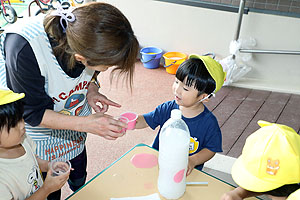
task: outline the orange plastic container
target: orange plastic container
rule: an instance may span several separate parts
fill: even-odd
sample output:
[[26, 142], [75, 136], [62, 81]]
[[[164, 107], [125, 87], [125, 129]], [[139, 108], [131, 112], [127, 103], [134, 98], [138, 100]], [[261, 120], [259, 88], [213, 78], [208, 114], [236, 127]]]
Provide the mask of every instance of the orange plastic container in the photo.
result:
[[166, 68], [166, 72], [170, 74], [176, 74], [177, 68], [178, 70], [179, 65], [187, 59], [187, 55], [183, 53], [179, 52], [168, 52], [164, 54], [163, 57], [165, 59], [165, 63], [164, 67]]

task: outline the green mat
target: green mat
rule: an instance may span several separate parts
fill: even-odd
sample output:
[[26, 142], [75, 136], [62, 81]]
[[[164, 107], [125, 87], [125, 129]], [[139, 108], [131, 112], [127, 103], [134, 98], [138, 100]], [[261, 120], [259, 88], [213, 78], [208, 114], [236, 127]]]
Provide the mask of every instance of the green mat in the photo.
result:
[[[21, 17], [24, 15], [27, 15], [28, 17], [28, 12], [27, 14], [25, 10], [28, 10], [28, 4], [24, 3], [25, 4], [14, 4], [12, 3], [11, 5], [15, 10], [17, 14], [18, 17]], [[4, 18], [1, 12], [0, 19], [0, 26], [1, 28], [6, 27], [4, 26], [8, 24], [8, 23]], [[16, 20], [18, 21], [19, 18]]]

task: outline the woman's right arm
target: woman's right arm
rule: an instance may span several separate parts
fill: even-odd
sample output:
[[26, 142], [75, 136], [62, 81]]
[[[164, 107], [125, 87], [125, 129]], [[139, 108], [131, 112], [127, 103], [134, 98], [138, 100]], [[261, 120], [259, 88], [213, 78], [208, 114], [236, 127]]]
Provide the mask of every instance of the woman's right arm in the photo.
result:
[[98, 135], [110, 140], [118, 139], [116, 138], [123, 136], [121, 132], [122, 128], [127, 128], [127, 124], [118, 120], [114, 119], [110, 116], [103, 113], [95, 113], [88, 116], [71, 116], [58, 113], [52, 110], [47, 109], [44, 114], [40, 126], [53, 129], [66, 129], [90, 133]]
[[7, 86], [16, 92], [21, 92], [25, 93], [24, 116], [24, 121], [32, 126], [41, 126], [56, 129], [66, 129], [92, 133], [103, 137], [107, 139], [115, 139], [123, 135], [117, 132], [126, 127], [126, 124], [122, 122], [112, 119], [112, 117], [108, 115], [104, 115], [100, 113], [94, 114], [86, 117], [70, 116], [54, 112], [52, 99], [47, 95], [44, 88], [45, 80], [41, 73], [32, 49], [29, 43], [21, 36], [17, 34], [7, 34], [5, 42], [5, 47], [7, 75]]

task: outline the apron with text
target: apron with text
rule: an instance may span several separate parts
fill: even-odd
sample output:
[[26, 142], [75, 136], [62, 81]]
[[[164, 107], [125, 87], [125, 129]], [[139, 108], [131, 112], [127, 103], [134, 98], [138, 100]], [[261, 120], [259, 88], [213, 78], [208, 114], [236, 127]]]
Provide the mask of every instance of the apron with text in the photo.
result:
[[[7, 87], [6, 80], [5, 60], [3, 44], [5, 39], [6, 33], [16, 33], [22, 36], [28, 41], [32, 48], [40, 68], [41, 74], [45, 79], [45, 91], [52, 99], [54, 103], [54, 111], [62, 114], [74, 116], [86, 116], [91, 114], [91, 107], [88, 105], [86, 97], [88, 85], [93, 75], [94, 71], [86, 68], [78, 78], [70, 78], [60, 67], [56, 58], [53, 53], [51, 46], [43, 25], [43, 16], [35, 16], [37, 17], [32, 17], [26, 22], [18, 23], [18, 22], [12, 25], [13, 29], [7, 29], [0, 37], [0, 48], [1, 52], [0, 57], [0, 87]], [[36, 128], [25, 123], [26, 131], [37, 144], [37, 155], [44, 160], [52, 160], [59, 157], [65, 158], [69, 160], [74, 158], [83, 151], [87, 134], [84, 132], [79, 132], [71, 130], [56, 130], [37, 126]]]

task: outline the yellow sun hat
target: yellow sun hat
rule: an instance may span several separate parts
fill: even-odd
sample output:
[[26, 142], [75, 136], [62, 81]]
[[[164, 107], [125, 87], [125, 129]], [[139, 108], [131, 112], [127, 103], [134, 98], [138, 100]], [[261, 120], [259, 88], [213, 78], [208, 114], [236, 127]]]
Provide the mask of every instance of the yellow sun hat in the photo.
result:
[[14, 93], [13, 91], [6, 89], [0, 89], [0, 105], [3, 105], [14, 102], [20, 99], [24, 98], [25, 94], [23, 93]]
[[287, 184], [295, 184], [300, 182], [300, 136], [291, 128], [287, 126], [259, 120], [258, 123], [261, 128], [249, 136], [246, 140], [241, 156], [237, 159], [232, 168], [232, 178], [239, 186], [247, 190], [255, 192], [265, 192], [273, 190]]
[[214, 80], [215, 80], [216, 86], [214, 93], [215, 93], [220, 90], [224, 83], [225, 77], [226, 79], [226, 74], [223, 70], [223, 68], [221, 64], [220, 64], [215, 60], [212, 57], [208, 56], [200, 56], [196, 54], [192, 54], [188, 56], [190, 57], [188, 58], [197, 58], [202, 60], [208, 71]]

